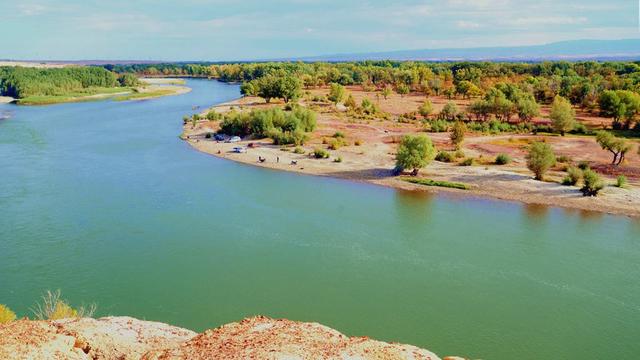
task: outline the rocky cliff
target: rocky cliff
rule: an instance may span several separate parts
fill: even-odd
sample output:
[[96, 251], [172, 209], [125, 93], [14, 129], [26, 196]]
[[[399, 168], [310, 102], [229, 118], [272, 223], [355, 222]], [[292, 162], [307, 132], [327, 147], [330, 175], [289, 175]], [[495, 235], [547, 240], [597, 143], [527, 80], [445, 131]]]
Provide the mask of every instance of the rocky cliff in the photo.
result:
[[348, 337], [335, 330], [316, 323], [306, 323], [263, 317], [255, 317], [232, 323], [198, 334], [192, 331], [156, 322], [143, 321], [127, 317], [105, 317], [98, 319], [84, 318], [47, 321], [19, 320], [0, 326], [0, 359], [81, 359], [106, 360], [139, 359], [143, 360], [196, 359], [413, 359], [436, 360], [440, 358], [429, 351], [408, 345], [393, 344], [372, 340], [365, 337]]

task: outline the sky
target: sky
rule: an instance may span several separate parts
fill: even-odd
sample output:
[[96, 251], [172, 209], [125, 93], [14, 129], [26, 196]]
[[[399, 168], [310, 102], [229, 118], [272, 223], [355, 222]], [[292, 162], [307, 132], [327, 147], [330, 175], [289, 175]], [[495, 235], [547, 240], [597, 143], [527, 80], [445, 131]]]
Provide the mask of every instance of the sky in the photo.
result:
[[617, 39], [640, 38], [639, 7], [640, 0], [422, 0], [387, 1], [319, 0], [107, 0], [0, 0], [0, 59], [81, 60], [95, 59], [114, 60], [158, 60], [209, 61], [244, 60], [414, 49], [533, 45], [565, 40], [588, 39]]

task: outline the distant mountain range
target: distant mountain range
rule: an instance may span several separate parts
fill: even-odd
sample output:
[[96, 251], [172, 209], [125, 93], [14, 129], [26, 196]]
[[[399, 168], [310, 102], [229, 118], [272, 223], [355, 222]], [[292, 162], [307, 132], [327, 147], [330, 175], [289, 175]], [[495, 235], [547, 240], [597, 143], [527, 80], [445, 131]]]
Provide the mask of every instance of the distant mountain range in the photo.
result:
[[324, 55], [280, 60], [321, 61], [336, 61], [389, 60], [453, 61], [467, 60], [472, 61], [492, 60], [497, 61], [530, 61], [553, 60], [619, 60], [640, 59], [640, 39], [625, 39], [623, 40], [578, 40], [557, 42], [541, 45], [509, 47], [486, 47], [406, 50], [383, 52]]
[[[124, 60], [77, 60], [73, 61], [55, 60], [24, 60], [19, 62], [37, 64], [66, 64], [89, 65], [124, 64], [188, 63], [205, 63], [209, 64], [218, 63], [278, 61], [335, 62], [373, 60], [385, 60], [448, 61], [524, 61], [531, 62], [547, 60], [567, 60], [571, 61], [584, 60], [596, 60], [600, 61], [613, 60], [640, 60], [640, 39], [624, 39], [622, 40], [579, 40], [563, 41], [540, 45], [507, 47], [490, 47], [402, 50], [383, 52], [359, 53], [326, 55], [299, 57], [276, 58], [256, 60], [247, 60], [223, 61], [217, 60], [205, 61], [201, 60], [193, 61]], [[0, 66], [4, 61], [0, 59]]]

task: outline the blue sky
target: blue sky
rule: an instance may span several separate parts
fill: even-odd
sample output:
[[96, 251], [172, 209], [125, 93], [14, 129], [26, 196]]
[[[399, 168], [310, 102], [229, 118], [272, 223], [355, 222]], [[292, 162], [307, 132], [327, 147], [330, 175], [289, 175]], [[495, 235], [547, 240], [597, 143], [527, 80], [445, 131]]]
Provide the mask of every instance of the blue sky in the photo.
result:
[[533, 1], [501, 0], [370, 1], [330, 0], [245, 0], [233, 1], [211, 0], [0, 0], [0, 59], [51, 59], [224, 60], [233, 60], [429, 48], [526, 45], [573, 39], [618, 39], [639, 37], [638, 0], [537, 0]]

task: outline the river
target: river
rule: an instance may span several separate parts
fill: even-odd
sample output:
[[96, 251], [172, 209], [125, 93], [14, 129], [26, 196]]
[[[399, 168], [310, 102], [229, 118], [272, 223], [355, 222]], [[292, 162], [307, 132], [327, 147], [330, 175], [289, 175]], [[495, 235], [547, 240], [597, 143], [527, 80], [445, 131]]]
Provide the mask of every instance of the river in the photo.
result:
[[97, 302], [99, 315], [126, 315], [201, 330], [257, 314], [323, 323], [344, 333], [413, 344], [443, 355], [457, 355], [487, 359], [632, 359], [640, 355], [640, 222], [628, 218], [489, 200], [405, 192], [367, 184], [274, 171], [235, 163], [199, 153], [178, 138], [183, 115], [192, 112], [193, 105], [206, 106], [239, 97], [239, 86], [204, 80], [188, 80], [192, 93], [141, 102], [90, 102], [37, 107], [0, 106], [0, 112], [12, 116], [0, 122], [0, 300], [21, 315], [29, 315], [29, 309], [46, 289], [59, 289], [72, 304]]

